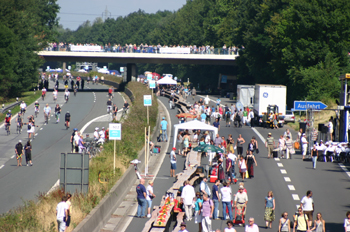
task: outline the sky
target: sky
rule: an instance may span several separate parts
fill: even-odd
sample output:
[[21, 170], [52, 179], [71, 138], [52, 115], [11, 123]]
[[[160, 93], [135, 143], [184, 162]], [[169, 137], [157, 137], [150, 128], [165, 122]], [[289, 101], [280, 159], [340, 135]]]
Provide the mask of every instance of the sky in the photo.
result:
[[82, 23], [88, 20], [92, 22], [98, 17], [102, 17], [102, 15], [105, 11], [107, 6], [108, 14], [112, 18], [116, 18], [120, 16], [125, 16], [140, 9], [148, 13], [154, 13], [160, 10], [164, 10], [175, 11], [182, 7], [186, 2], [186, 0], [57, 0], [57, 4], [61, 7], [58, 16], [60, 18], [59, 23], [63, 25], [63, 28], [68, 28], [72, 30], [76, 30]]

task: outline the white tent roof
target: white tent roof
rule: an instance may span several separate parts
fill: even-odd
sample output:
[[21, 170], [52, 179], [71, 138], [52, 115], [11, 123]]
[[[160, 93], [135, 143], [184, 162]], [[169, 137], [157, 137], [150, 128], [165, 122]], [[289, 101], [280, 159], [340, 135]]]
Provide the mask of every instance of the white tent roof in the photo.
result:
[[180, 124], [175, 124], [174, 127], [174, 136], [173, 147], [175, 147], [177, 138], [178, 130], [180, 129], [187, 130], [185, 129], [192, 130], [199, 129], [203, 131], [213, 131], [213, 139], [215, 139], [215, 137], [218, 132], [218, 128], [209, 125], [200, 121], [196, 120], [194, 120]]
[[157, 81], [157, 84], [172, 84], [176, 85], [177, 83], [178, 82], [169, 77], [165, 77]]

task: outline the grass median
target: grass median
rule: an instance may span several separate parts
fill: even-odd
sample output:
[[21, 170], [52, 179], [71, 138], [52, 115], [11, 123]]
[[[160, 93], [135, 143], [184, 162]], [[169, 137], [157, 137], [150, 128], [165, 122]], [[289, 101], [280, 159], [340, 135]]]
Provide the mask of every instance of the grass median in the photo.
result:
[[[74, 194], [72, 201], [73, 212], [72, 215], [72, 223], [67, 231], [72, 231], [100, 201], [104, 197], [120, 178], [130, 165], [130, 161], [137, 158], [139, 152], [144, 145], [144, 129], [147, 125], [147, 109], [143, 105], [143, 95], [152, 93], [146, 86], [136, 82], [130, 82], [127, 86], [133, 93], [135, 100], [131, 106], [128, 117], [122, 124], [122, 140], [117, 142], [116, 150], [117, 160], [115, 175], [113, 175], [113, 152], [114, 146], [113, 141], [105, 143], [104, 148], [98, 157], [94, 158], [90, 161], [89, 180], [89, 192], [86, 194]], [[56, 190], [48, 194], [39, 194], [36, 201], [25, 201], [23, 205], [0, 217], [0, 226], [1, 230], [10, 232], [14, 231], [57, 231], [56, 212], [56, 207], [64, 193], [60, 190]], [[158, 111], [158, 104], [156, 100], [152, 100], [152, 105], [149, 109], [149, 115], [150, 127], [154, 128], [157, 119]]]

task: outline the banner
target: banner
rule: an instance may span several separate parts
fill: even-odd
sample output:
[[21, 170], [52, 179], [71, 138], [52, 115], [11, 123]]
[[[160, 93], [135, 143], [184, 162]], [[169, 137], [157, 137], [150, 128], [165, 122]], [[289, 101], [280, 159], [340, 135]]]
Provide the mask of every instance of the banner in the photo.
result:
[[190, 54], [190, 48], [160, 48], [159, 52], [161, 53], [168, 54]]
[[74, 52], [100, 52], [102, 51], [101, 46], [81, 46], [71, 45], [70, 48], [71, 51]]

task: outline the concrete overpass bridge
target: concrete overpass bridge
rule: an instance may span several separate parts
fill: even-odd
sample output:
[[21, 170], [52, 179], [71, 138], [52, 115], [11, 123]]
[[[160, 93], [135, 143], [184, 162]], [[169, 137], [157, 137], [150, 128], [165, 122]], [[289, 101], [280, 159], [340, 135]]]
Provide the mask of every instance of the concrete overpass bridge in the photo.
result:
[[[37, 54], [47, 61], [76, 62], [93, 62], [116, 63], [122, 63], [127, 64], [127, 80], [130, 81], [132, 76], [137, 76], [136, 69], [136, 64], [139, 63], [166, 64], [186, 64], [209, 65], [236, 65], [236, 57], [239, 55], [228, 55], [206, 54], [175, 54], [153, 53], [126, 53], [104, 52], [79, 52], [57, 51], [42, 51]], [[62, 69], [65, 70], [65, 67]]]

